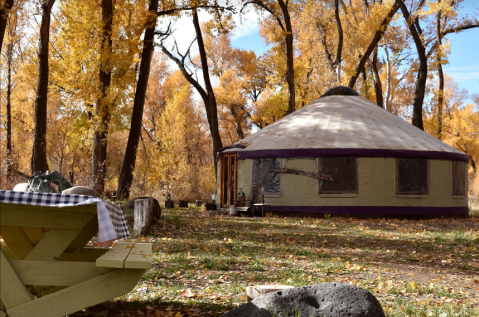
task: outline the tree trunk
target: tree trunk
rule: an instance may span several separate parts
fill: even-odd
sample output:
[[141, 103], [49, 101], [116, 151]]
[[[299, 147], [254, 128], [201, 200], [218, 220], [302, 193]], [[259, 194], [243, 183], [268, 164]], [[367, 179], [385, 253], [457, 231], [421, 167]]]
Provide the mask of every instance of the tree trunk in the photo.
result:
[[48, 170], [48, 166], [46, 154], [46, 139], [47, 117], [47, 106], [49, 75], [49, 63], [48, 59], [49, 55], [49, 34], [51, 9], [55, 1], [56, 0], [48, 0], [42, 4], [42, 19], [40, 27], [38, 61], [39, 76], [38, 80], [35, 104], [35, 131], [32, 158], [32, 164], [31, 168], [33, 173], [37, 171], [45, 172]]
[[[413, 111], [412, 124], [418, 128], [424, 130], [422, 114], [423, 114], [423, 106], [427, 77], [427, 58], [425, 48], [421, 40], [422, 35], [422, 31], [419, 25], [419, 21], [417, 18], [414, 22], [411, 18], [406, 6], [402, 0], [397, 0], [400, 6], [407, 24], [409, 28], [415, 44], [419, 57], [419, 67], [417, 75], [417, 79], [415, 89], [415, 94], [413, 104]], [[418, 8], [419, 11], [422, 8]]]
[[157, 18], [158, 4], [158, 0], [149, 0], [149, 11], [151, 18], [146, 24], [140, 68], [136, 90], [132, 114], [131, 125], [126, 149], [117, 190], [117, 197], [123, 197], [128, 198], [130, 194], [130, 189], [133, 178], [133, 173], [136, 163], [137, 150], [141, 133], [142, 122], [144, 107], [150, 72], [151, 61], [154, 50], [154, 35]]
[[295, 112], [295, 95], [294, 72], [294, 60], [293, 37], [293, 33], [290, 15], [287, 7], [287, 3], [282, 0], [277, 0], [282, 12], [285, 24], [286, 32], [286, 46], [287, 68], [287, 72], [286, 77], [288, 86], [289, 94], [289, 98], [288, 109], [287, 114]]
[[369, 100], [369, 90], [367, 76], [366, 71], [366, 67], [363, 67], [362, 74], [363, 84], [361, 87], [361, 93], [364, 97], [364, 98]]
[[0, 52], [1, 52], [3, 41], [5, 31], [9, 13], [14, 4], [14, 0], [5, 0], [5, 1], [3, 5], [0, 10]]
[[373, 73], [374, 77], [374, 85], [376, 98], [376, 102], [379, 107], [384, 108], [383, 94], [381, 81], [379, 76], [379, 72], [377, 67], [378, 57], [378, 47], [376, 47], [373, 54], [373, 58], [371, 64], [371, 69]]
[[338, 85], [341, 85], [341, 61], [342, 57], [343, 37], [343, 32], [341, 24], [341, 22], [339, 14], [339, 0], [335, 0], [335, 16], [338, 32], [338, 45], [336, 57], [336, 63], [337, 69], [336, 67]]
[[99, 86], [99, 93], [96, 110], [96, 115], [97, 125], [94, 134], [92, 174], [93, 187], [96, 191], [98, 196], [103, 195], [106, 173], [106, 165], [107, 143], [108, 132], [111, 115], [110, 105], [106, 98], [111, 82], [111, 66], [109, 62], [112, 52], [112, 40], [111, 36], [112, 32], [113, 8], [112, 0], [101, 0], [102, 18], [102, 37], [100, 59]]
[[11, 114], [11, 93], [12, 89], [11, 74], [12, 70], [11, 68], [13, 56], [13, 44], [11, 40], [7, 46], [7, 50], [6, 54], [7, 60], [7, 76], [6, 107], [6, 117], [7, 121], [6, 125], [7, 141], [7, 151], [6, 155], [7, 161], [7, 171], [6, 178], [7, 182], [6, 183], [8, 188], [10, 183], [12, 174], [12, 163], [11, 159], [12, 149], [12, 127], [11, 123], [12, 119]]
[[390, 112], [390, 104], [391, 84], [391, 67], [390, 63], [389, 52], [386, 44], [384, 47], [386, 56], [387, 77], [387, 87], [386, 94], [385, 107], [386, 111]]
[[[437, 60], [438, 80], [439, 82], [437, 108], [438, 111], [437, 116], [438, 126], [436, 134], [437, 138], [441, 140], [442, 130], [442, 124], [443, 126], [442, 119], [443, 106], [444, 84], [444, 76], [441, 62], [442, 46], [441, 23], [441, 11], [439, 11], [437, 15], [437, 22], [436, 31], [438, 44], [437, 53]], [[442, 1], [440, 0], [437, 2], [439, 3]]]
[[213, 89], [211, 84], [208, 65], [206, 52], [202, 35], [197, 12], [197, 9], [193, 9], [193, 22], [195, 29], [198, 45], [204, 82], [206, 91], [206, 99], [207, 100], [203, 99], [205, 106], [210, 129], [211, 136], [213, 141], [213, 156], [215, 164], [215, 175], [217, 172], [217, 165], [216, 156], [218, 152], [222, 145], [221, 137], [219, 133], [217, 107], [216, 101]]

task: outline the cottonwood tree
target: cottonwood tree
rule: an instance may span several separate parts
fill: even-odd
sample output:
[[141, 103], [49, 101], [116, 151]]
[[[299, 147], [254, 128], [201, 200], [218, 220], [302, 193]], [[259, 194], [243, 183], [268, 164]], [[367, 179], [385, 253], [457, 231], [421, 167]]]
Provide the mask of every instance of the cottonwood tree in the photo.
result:
[[252, 123], [261, 128], [261, 122], [254, 121], [255, 104], [258, 100], [265, 86], [265, 74], [264, 69], [253, 51], [248, 51], [231, 47], [230, 34], [215, 34], [214, 30], [210, 30], [208, 26], [204, 24], [204, 41], [210, 69], [212, 75], [220, 82], [214, 89], [217, 98], [222, 140], [225, 140], [228, 144], [232, 144], [242, 139], [248, 135]]
[[47, 116], [48, 93], [49, 81], [49, 57], [50, 35], [50, 28], [51, 10], [55, 0], [41, 0], [40, 7], [41, 7], [42, 17], [40, 26], [38, 54], [38, 80], [35, 104], [35, 132], [32, 159], [31, 171], [33, 173], [37, 171], [45, 172], [48, 170], [48, 166], [46, 148]]
[[102, 195], [104, 189], [106, 174], [106, 163], [108, 136], [108, 132], [111, 118], [110, 101], [107, 97], [110, 88], [112, 76], [112, 72], [110, 60], [112, 53], [112, 35], [113, 13], [113, 0], [101, 0], [101, 18], [102, 24], [100, 54], [99, 81], [99, 94], [97, 98], [97, 104], [95, 114], [96, 119], [94, 133], [92, 164], [92, 186], [96, 191], [98, 195]]
[[1, 6], [0, 7], [0, 52], [1, 52], [4, 36], [5, 31], [8, 18], [9, 15], [14, 3], [14, 0], [5, 0]]
[[249, 5], [253, 5], [257, 8], [270, 14], [270, 16], [281, 30], [284, 41], [286, 60], [286, 70], [285, 75], [289, 93], [288, 106], [286, 114], [293, 113], [296, 109], [295, 76], [294, 71], [294, 58], [293, 31], [290, 11], [295, 2], [287, 0], [243, 0], [243, 9]]
[[158, 0], [150, 0], [148, 8], [148, 20], [146, 21], [145, 32], [138, 79], [136, 87], [136, 91], [134, 100], [131, 120], [131, 124], [120, 176], [118, 183], [117, 193], [117, 197], [129, 197], [131, 184], [133, 177], [133, 172], [136, 162], [136, 156], [141, 130], [144, 106], [149, 77], [151, 61], [154, 49], [154, 39], [156, 23], [158, 15]]
[[2, 76], [6, 76], [1, 80], [5, 87], [2, 87], [2, 92], [5, 92], [4, 99], [5, 97], [5, 117], [6, 139], [6, 146], [2, 160], [6, 163], [4, 177], [6, 181], [6, 186], [10, 187], [12, 179], [12, 171], [14, 162], [12, 155], [13, 151], [12, 134], [12, 95], [17, 87], [19, 81], [18, 78], [14, 78], [14, 74], [18, 69], [22, 56], [22, 40], [25, 35], [23, 30], [25, 21], [24, 16], [25, 12], [21, 11], [21, 8], [16, 7], [12, 11], [8, 16], [6, 28], [6, 43], [2, 58], [2, 68], [7, 71], [2, 72]]
[[[219, 131], [217, 107], [217, 103], [216, 98], [211, 81], [208, 60], [198, 15], [198, 9], [194, 8], [191, 12], [196, 38], [195, 40], [198, 47], [200, 64], [197, 68], [201, 68], [204, 82], [204, 89], [200, 84], [190, 67], [195, 66], [190, 64], [191, 58], [190, 51], [192, 43], [185, 53], [180, 53], [177, 44], [175, 43], [172, 50], [166, 47], [165, 41], [171, 34], [167, 32], [162, 36], [158, 45], [166, 56], [175, 62], [183, 75], [191, 85], [195, 88], [202, 98], [205, 108], [211, 136], [213, 143], [213, 158], [215, 162], [215, 173], [217, 169], [216, 155], [223, 145]], [[216, 7], [216, 12], [221, 13], [228, 12], [224, 7]]]
[[[136, 66], [137, 58], [141, 51], [141, 36], [148, 18], [148, 10], [147, 1], [118, 0], [113, 3], [105, 2], [86, 1], [66, 0], [61, 3], [57, 17], [58, 22], [54, 26], [57, 31], [54, 35], [52, 57], [53, 70], [52, 86], [61, 93], [65, 104], [65, 111], [75, 113], [77, 120], [73, 123], [74, 129], [70, 132], [69, 139], [74, 141], [83, 152], [77, 153], [75, 148], [71, 148], [75, 162], [83, 164], [85, 155], [90, 155], [90, 166], [78, 168], [72, 163], [69, 173], [73, 178], [74, 171], [85, 171], [76, 175], [83, 181], [92, 183], [99, 194], [107, 187], [115, 186], [111, 180], [118, 178], [116, 174], [124, 154], [123, 150], [117, 161], [117, 152], [124, 147], [124, 143], [116, 141], [118, 131], [127, 130], [126, 124], [131, 114], [131, 102], [136, 82], [137, 70]], [[90, 176], [84, 176], [88, 172]]]
[[163, 6], [160, 11], [158, 0], [150, 0], [148, 7], [148, 18], [145, 25], [145, 32], [139, 72], [134, 100], [130, 127], [127, 145], [117, 189], [117, 197], [129, 197], [129, 189], [132, 183], [134, 170], [136, 162], [136, 155], [140, 137], [147, 86], [148, 86], [151, 61], [154, 49], [154, 43], [155, 29], [158, 17], [169, 15], [178, 15], [179, 12], [191, 10], [198, 8], [206, 8], [211, 7], [208, 3], [191, 6], [187, 4], [179, 6]]
[[[452, 33], [474, 28], [479, 26], [476, 20], [467, 19], [456, 20], [438, 34], [442, 35], [437, 38], [437, 29], [434, 22], [427, 24], [424, 30], [421, 26], [421, 18], [426, 19], [431, 15], [435, 16], [435, 10], [423, 10], [427, 0], [421, 0], [413, 4], [414, 11], [410, 12], [404, 0], [397, 0], [399, 4], [408, 28], [413, 39], [418, 56], [419, 67], [418, 68], [414, 96], [412, 120], [412, 124], [424, 131], [423, 118], [423, 106], [425, 95], [426, 85], [428, 74], [428, 60], [432, 53], [441, 46], [439, 43], [443, 36]], [[450, 1], [449, 7], [457, 9], [461, 1]], [[438, 3], [437, 12], [442, 12], [441, 4], [446, 4], [446, 1]], [[437, 18], [431, 21], [437, 20]]]

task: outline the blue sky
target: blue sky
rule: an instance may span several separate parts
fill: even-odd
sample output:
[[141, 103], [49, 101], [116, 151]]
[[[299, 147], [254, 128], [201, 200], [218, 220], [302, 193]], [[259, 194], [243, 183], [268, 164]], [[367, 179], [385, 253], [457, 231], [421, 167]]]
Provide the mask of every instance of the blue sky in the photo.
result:
[[[453, 77], [458, 84], [460, 88], [467, 89], [470, 94], [479, 94], [479, 60], [478, 56], [479, 48], [479, 29], [470, 29], [458, 34], [452, 34], [447, 37], [451, 42], [451, 53], [449, 56], [449, 64], [444, 67], [445, 73]], [[465, 0], [463, 4], [465, 13], [469, 13], [470, 16], [479, 7], [479, 1], [475, 0]]]
[[[444, 72], [448, 75], [453, 77], [461, 89], [467, 89], [470, 94], [479, 94], [479, 28], [464, 31], [461, 33], [448, 35], [447, 37], [451, 42], [451, 52], [449, 56], [449, 64], [444, 66]], [[239, 32], [232, 37], [232, 45], [236, 47], [255, 51], [258, 56], [268, 49], [265, 44], [263, 39], [259, 34], [257, 24], [248, 19], [246, 25], [241, 28]], [[463, 8], [461, 12], [471, 15], [479, 6], [479, 1], [475, 0], [466, 0], [462, 4]]]

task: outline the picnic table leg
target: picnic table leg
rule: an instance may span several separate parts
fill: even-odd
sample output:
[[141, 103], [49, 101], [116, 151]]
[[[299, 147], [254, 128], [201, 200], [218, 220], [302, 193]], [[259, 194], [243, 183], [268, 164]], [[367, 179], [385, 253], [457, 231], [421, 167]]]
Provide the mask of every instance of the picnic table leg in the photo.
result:
[[119, 269], [64, 289], [26, 303], [7, 309], [9, 317], [39, 316], [44, 317], [53, 317], [64, 316], [82, 309], [86, 307], [98, 304], [131, 291], [146, 270], [140, 269]]
[[25, 286], [17, 275], [10, 262], [7, 258], [2, 250], [0, 250], [0, 277], [1, 283], [0, 292], [0, 296], [3, 303], [7, 309], [23, 304], [31, 302], [33, 300], [33, 296], [30, 292]]
[[0, 227], [0, 231], [2, 235], [3, 239], [16, 259], [22, 259], [26, 257], [30, 253], [33, 248], [32, 244], [28, 237], [22, 229], [21, 227], [15, 226], [10, 226], [2, 225]]

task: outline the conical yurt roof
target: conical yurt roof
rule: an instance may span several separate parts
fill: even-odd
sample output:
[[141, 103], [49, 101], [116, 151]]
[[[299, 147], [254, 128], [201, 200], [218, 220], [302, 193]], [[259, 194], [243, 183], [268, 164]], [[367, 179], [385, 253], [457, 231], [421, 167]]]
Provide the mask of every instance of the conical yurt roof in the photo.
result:
[[291, 114], [245, 138], [237, 143], [221, 149], [219, 153], [237, 153], [237, 159], [260, 158], [287, 158], [336, 156], [397, 157], [441, 159], [468, 161], [468, 156], [443, 142], [410, 124], [401, 118], [384, 110], [361, 96], [343, 95], [323, 96]]

